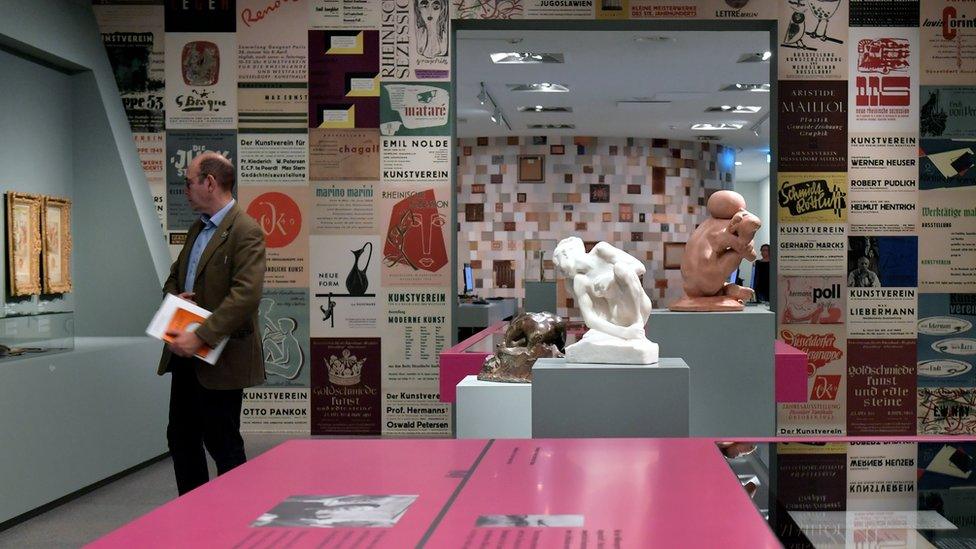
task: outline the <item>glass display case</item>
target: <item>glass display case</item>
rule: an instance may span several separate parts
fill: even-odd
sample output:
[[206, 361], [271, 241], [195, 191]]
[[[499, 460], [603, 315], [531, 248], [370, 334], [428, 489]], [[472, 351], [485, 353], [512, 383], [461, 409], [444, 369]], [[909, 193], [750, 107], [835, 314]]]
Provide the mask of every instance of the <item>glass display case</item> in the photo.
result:
[[70, 351], [74, 349], [74, 312], [49, 312], [33, 314], [11, 315], [0, 318], [0, 361], [36, 356], [40, 354]]

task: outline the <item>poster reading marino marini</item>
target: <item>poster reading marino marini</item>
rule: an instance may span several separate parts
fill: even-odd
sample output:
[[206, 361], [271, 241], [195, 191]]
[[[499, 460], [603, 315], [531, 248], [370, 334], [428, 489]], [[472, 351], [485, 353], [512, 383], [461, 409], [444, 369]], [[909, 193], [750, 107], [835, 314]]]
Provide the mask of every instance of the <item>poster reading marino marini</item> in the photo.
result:
[[235, 33], [176, 33], [166, 32], [166, 129], [237, 129], [237, 39]]

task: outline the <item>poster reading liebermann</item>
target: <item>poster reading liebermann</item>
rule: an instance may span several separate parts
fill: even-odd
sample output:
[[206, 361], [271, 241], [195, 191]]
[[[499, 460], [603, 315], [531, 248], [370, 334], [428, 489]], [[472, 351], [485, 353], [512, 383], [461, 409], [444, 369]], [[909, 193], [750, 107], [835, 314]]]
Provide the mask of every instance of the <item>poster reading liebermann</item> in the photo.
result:
[[912, 339], [916, 338], [918, 240], [916, 236], [853, 236], [849, 238], [848, 255], [848, 339]]
[[789, 436], [844, 435], [846, 428], [847, 371], [845, 326], [834, 324], [810, 325], [793, 324], [780, 326], [779, 339], [808, 354], [808, 401], [803, 403], [777, 403], [777, 434]]
[[849, 138], [849, 207], [848, 218], [850, 235], [914, 234], [917, 230], [918, 214], [918, 138], [916, 134], [851, 134]]

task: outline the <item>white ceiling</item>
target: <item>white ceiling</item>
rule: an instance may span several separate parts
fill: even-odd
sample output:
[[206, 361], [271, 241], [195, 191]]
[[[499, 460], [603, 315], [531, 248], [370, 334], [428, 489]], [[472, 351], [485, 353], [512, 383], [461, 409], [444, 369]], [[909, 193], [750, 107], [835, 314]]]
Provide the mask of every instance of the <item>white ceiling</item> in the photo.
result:
[[[766, 154], [769, 148], [769, 94], [739, 91], [721, 92], [720, 88], [733, 83], [769, 83], [770, 62], [736, 63], [741, 55], [766, 51], [769, 47], [769, 34], [756, 31], [705, 32], [699, 31], [640, 32], [634, 31], [486, 31], [460, 30], [457, 36], [458, 137], [521, 135], [574, 135], [627, 137], [652, 137], [692, 140], [703, 134], [721, 135], [719, 143], [739, 149], [736, 180], [757, 181], [768, 177]], [[509, 51], [564, 54], [564, 64], [492, 64], [489, 53]], [[505, 84], [547, 82], [569, 85], [570, 93], [510, 92]], [[488, 109], [477, 100], [482, 81], [513, 129], [490, 122]], [[746, 125], [738, 131], [694, 131], [689, 126], [696, 123], [740, 122]], [[763, 107], [755, 114], [705, 113], [707, 106], [752, 105]], [[517, 107], [534, 105], [572, 107], [572, 113], [520, 113]], [[672, 102], [617, 106], [617, 101], [670, 98]], [[576, 129], [528, 129], [529, 124], [574, 124]], [[762, 119], [758, 137], [749, 129]], [[636, 40], [663, 36], [669, 40]]]

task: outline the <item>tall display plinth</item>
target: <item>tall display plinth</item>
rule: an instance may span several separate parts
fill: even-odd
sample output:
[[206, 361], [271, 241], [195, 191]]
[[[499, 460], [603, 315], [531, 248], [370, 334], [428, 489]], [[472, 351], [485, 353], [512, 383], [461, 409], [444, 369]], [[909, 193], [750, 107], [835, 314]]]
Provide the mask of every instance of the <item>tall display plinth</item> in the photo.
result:
[[533, 368], [532, 399], [532, 437], [537, 438], [650, 437], [687, 437], [689, 433], [689, 367], [681, 358], [663, 358], [655, 365], [569, 364], [563, 359], [538, 359]]
[[676, 312], [656, 309], [652, 312], [646, 331], [649, 338], [659, 344], [661, 356], [682, 356], [691, 367], [690, 391], [691, 395], [690, 435], [698, 437], [759, 436], [774, 436], [776, 415], [774, 353], [775, 325], [774, 314], [764, 306], [748, 306], [741, 312]]
[[532, 384], [524, 383], [509, 383], [482, 381], [472, 374], [464, 378], [456, 387], [456, 438], [461, 439], [506, 438], [532, 438]]

